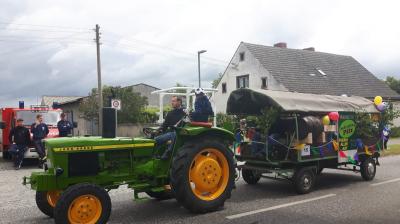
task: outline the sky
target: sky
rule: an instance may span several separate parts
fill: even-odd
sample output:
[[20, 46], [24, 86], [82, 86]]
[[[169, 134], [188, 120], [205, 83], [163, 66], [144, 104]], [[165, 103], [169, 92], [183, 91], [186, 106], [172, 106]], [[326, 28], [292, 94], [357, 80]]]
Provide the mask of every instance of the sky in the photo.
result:
[[19, 0], [0, 0], [0, 107], [17, 106], [19, 100], [24, 100], [26, 105], [39, 103], [42, 95], [77, 96], [86, 96], [97, 83], [95, 34], [93, 30], [96, 24], [100, 24], [102, 81], [104, 85], [126, 86], [140, 83], [144, 83], [160, 88], [167, 88], [179, 83], [189, 86], [196, 86], [198, 81], [197, 51], [204, 49], [208, 51], [201, 56], [202, 87], [209, 87], [213, 79], [223, 72], [241, 41], [271, 46], [278, 42], [286, 42], [289, 48], [301, 49], [308, 47], [315, 47], [316, 51], [352, 56], [379, 78], [383, 79], [388, 75], [400, 78], [400, 17], [398, 1], [390, 1], [348, 0], [344, 1], [302, 0], [257, 1], [213, 0], [194, 1], [190, 0], [145, 0], [108, 1], [98, 0]]

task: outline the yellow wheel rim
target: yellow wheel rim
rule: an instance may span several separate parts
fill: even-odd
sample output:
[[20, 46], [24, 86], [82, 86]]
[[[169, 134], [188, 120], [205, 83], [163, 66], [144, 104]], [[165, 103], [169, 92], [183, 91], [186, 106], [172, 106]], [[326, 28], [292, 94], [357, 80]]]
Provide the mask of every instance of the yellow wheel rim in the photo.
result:
[[191, 164], [189, 172], [189, 179], [191, 188], [193, 192], [198, 198], [203, 200], [210, 201], [215, 199], [219, 197], [225, 190], [227, 186], [229, 179], [229, 167], [228, 162], [226, 158], [223, 153], [218, 150], [213, 148], [203, 150], [196, 155]]
[[73, 224], [96, 224], [99, 219], [102, 213], [102, 206], [100, 201], [96, 196], [92, 195], [83, 195], [73, 200], [69, 207], [68, 214], [68, 218], [70, 223]]
[[46, 195], [47, 201], [50, 206], [54, 208], [57, 202], [60, 197], [61, 193], [61, 191], [57, 191], [57, 190], [55, 191], [48, 191]]

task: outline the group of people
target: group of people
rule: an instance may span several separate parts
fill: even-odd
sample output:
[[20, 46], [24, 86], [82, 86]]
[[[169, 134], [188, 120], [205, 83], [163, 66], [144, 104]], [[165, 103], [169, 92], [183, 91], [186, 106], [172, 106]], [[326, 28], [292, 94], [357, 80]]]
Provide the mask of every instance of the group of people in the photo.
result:
[[[156, 143], [157, 147], [164, 144], [168, 144], [167, 148], [161, 156], [160, 159], [164, 160], [169, 158], [169, 155], [172, 151], [173, 145], [175, 141], [176, 135], [174, 128], [182, 119], [187, 114], [182, 107], [182, 99], [176, 95], [171, 98], [171, 105], [173, 109], [168, 113], [163, 124], [161, 126], [160, 130], [159, 130], [161, 134], [155, 138]], [[195, 101], [195, 111], [190, 113], [191, 121], [196, 122], [208, 122], [208, 118], [214, 114], [211, 104], [207, 96], [202, 88], [197, 88], [195, 91], [196, 98]]]
[[[30, 130], [24, 126], [22, 118], [18, 118], [16, 122], [16, 126], [10, 130], [9, 137], [9, 141], [11, 145], [9, 152], [13, 155], [14, 159], [14, 165], [16, 169], [20, 169], [22, 166], [24, 155], [29, 145], [33, 144], [39, 156], [39, 167], [41, 168], [43, 164], [46, 154], [43, 139], [45, 139], [49, 133], [49, 129], [47, 125], [43, 121], [43, 117], [41, 114], [37, 114], [35, 123], [31, 124]], [[66, 115], [62, 112], [60, 116], [61, 117], [60, 121], [56, 124], [59, 132], [59, 137], [66, 137], [71, 134], [73, 127], [70, 121], [66, 120]], [[30, 137], [32, 132], [32, 138]]]

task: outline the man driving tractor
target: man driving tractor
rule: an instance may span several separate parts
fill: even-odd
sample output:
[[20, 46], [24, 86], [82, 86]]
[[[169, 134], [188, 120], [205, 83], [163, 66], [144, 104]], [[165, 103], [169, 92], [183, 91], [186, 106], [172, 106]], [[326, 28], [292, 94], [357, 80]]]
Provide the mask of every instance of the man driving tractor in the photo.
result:
[[181, 105], [182, 105], [182, 100], [180, 97], [174, 96], [171, 99], [171, 105], [173, 109], [167, 114], [164, 122], [161, 127], [159, 131], [164, 134], [159, 135], [155, 138], [156, 144], [158, 147], [163, 144], [168, 143], [170, 143], [169, 144], [166, 151], [161, 155], [160, 159], [164, 160], [167, 159], [169, 154], [172, 150], [173, 145], [176, 137], [176, 132], [172, 129], [186, 114], [183, 109]]

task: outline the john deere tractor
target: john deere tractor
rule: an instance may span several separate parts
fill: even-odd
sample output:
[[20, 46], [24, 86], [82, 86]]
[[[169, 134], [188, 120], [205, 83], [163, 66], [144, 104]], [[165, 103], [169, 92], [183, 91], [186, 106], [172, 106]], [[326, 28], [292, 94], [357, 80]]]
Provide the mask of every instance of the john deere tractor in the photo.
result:
[[[234, 185], [235, 165], [233, 152], [229, 149], [229, 145], [233, 140], [233, 134], [226, 130], [214, 127], [207, 123], [183, 123], [174, 129], [177, 134], [176, 142], [156, 147], [155, 140], [151, 138], [101, 137], [75, 137], [51, 139], [44, 141], [47, 152], [47, 159], [44, 172], [33, 172], [30, 177], [24, 177], [24, 184], [30, 184], [32, 189], [36, 191], [36, 204], [43, 213], [55, 219], [55, 223], [106, 223], [111, 213], [111, 202], [108, 192], [124, 184], [134, 190], [134, 196], [138, 199], [138, 193], [145, 192], [151, 197], [161, 200], [175, 198], [182, 206], [195, 213], [204, 213], [219, 209], [230, 196]], [[163, 160], [158, 158], [167, 148], [169, 144], [174, 144], [169, 159]]]

